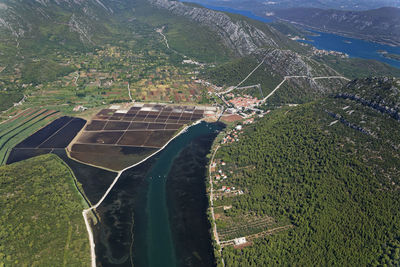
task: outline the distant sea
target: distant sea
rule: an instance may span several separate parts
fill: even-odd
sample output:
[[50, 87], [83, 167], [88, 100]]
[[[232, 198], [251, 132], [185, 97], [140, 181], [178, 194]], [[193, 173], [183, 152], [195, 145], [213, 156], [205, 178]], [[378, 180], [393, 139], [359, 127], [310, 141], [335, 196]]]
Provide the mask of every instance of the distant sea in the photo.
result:
[[[299, 40], [302, 42], [311, 44], [319, 49], [330, 50], [346, 53], [351, 57], [356, 57], [366, 59], [372, 59], [383, 62], [395, 67], [400, 68], [400, 61], [387, 58], [380, 54], [378, 51], [387, 51], [388, 53], [400, 55], [400, 46], [394, 47], [377, 43], [364, 40], [346, 37], [330, 33], [326, 33], [312, 30], [308, 30], [316, 35], [306, 37], [310, 40], [305, 41]], [[200, 5], [213, 10], [233, 13], [242, 15], [268, 24], [274, 20], [255, 15], [251, 12], [224, 7], [220, 7], [204, 4]]]

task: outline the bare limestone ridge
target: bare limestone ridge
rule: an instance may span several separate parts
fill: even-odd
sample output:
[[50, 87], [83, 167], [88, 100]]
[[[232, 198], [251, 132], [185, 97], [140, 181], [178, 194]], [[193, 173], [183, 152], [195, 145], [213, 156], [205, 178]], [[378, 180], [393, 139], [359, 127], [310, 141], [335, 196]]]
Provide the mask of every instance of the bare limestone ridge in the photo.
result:
[[149, 0], [156, 7], [166, 9], [173, 13], [190, 19], [208, 27], [219, 35], [222, 39], [226, 47], [236, 52], [237, 56], [254, 58], [259, 63], [263, 62], [261, 69], [264, 74], [256, 73], [253, 75], [262, 75], [283, 78], [287, 76], [296, 76], [289, 79], [286, 85], [295, 90], [307, 95], [319, 96], [333, 91], [343, 86], [346, 80], [336, 79], [328, 82], [317, 80], [313, 80], [314, 77], [329, 76], [343, 76], [326, 65], [310, 58], [307, 53], [300, 53], [289, 47], [292, 41], [278, 32], [274, 29], [266, 24], [260, 24], [244, 19], [239, 19], [230, 16], [224, 13], [211, 10], [204, 8], [186, 5], [180, 2], [165, 0]]
[[279, 35], [274, 29], [269, 28], [270, 32], [269, 34], [243, 20], [235, 21], [226, 14], [214, 11], [204, 8], [189, 6], [180, 2], [164, 0], [149, 0], [153, 5], [157, 7], [166, 9], [177, 15], [180, 15], [207, 26], [218, 33], [222, 38], [226, 46], [233, 50], [239, 55], [241, 56], [250, 54], [255, 51], [260, 47], [266, 46], [275, 47], [279, 47], [279, 43], [271, 37], [271, 32], [275, 35]]
[[[37, 28], [36, 27], [38, 22], [43, 22], [56, 24], [67, 25], [70, 31], [78, 34], [82, 43], [92, 43], [92, 36], [94, 33], [94, 23], [113, 13], [113, 9], [105, 2], [104, 3], [100, 0], [92, 0], [88, 1], [78, 0], [42, 0], [30, 1], [30, 3], [21, 3], [14, 1], [0, 0], [0, 35], [4, 38], [10, 38], [14, 39], [30, 37], [36, 35]], [[68, 11], [69, 15], [61, 18], [58, 15], [56, 10]]]

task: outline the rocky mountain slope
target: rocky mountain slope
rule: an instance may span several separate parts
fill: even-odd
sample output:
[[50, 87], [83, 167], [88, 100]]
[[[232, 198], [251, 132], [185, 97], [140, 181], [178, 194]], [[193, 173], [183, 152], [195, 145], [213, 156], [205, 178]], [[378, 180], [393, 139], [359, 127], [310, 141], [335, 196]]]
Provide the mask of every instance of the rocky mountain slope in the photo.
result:
[[278, 47], [282, 45], [282, 38], [281, 34], [272, 28], [268, 27], [264, 27], [264, 29], [260, 29], [244, 20], [235, 20], [226, 14], [199, 7], [189, 6], [177, 1], [159, 0], [151, 0], [151, 3], [156, 7], [166, 9], [177, 15], [183, 16], [196, 22], [207, 26], [217, 32], [222, 38], [226, 46], [235, 51], [239, 56], [247, 55], [264, 46]]
[[[337, 76], [341, 74], [324, 64], [310, 58], [308, 50], [285, 36], [269, 25], [257, 22], [240, 16], [236, 16], [178, 2], [165, 0], [150, 0], [155, 7], [168, 10], [174, 14], [187, 18], [209, 28], [221, 37], [225, 46], [236, 52], [240, 59], [216, 68], [205, 76], [220, 86], [234, 86], [247, 76], [255, 66], [262, 62], [262, 66], [242, 86], [260, 84], [265, 95], [269, 93], [287, 76], [306, 76], [292, 79], [286, 83], [292, 93], [293, 98], [287, 100], [292, 103], [296, 101], [303, 102], [332, 91], [336, 88], [340, 88], [344, 84], [344, 80], [336, 79], [328, 83], [312, 81], [312, 77], [325, 76]], [[295, 95], [302, 95], [305, 97], [293, 99]]]
[[21, 38], [34, 38], [43, 33], [45, 25], [54, 30], [46, 33], [54, 36], [57, 31], [64, 31], [64, 35], [68, 35], [68, 31], [78, 36], [81, 42], [86, 43], [93, 43], [93, 34], [99, 31], [100, 26], [104, 30], [101, 26], [100, 20], [107, 20], [109, 16], [114, 13], [112, 7], [113, 1], [102, 2], [101, 0], [80, 1], [66, 0], [43, 0], [24, 2], [26, 1], [18, 1], [0, 0], [0, 36], [5, 39], [13, 39], [17, 41]]
[[350, 35], [356, 37], [393, 45], [400, 45], [400, 8], [388, 7], [372, 10], [360, 11], [325, 10], [314, 8], [298, 8], [278, 10], [274, 12], [276, 16], [282, 19], [297, 23], [324, 31], [336, 32], [342, 34]]

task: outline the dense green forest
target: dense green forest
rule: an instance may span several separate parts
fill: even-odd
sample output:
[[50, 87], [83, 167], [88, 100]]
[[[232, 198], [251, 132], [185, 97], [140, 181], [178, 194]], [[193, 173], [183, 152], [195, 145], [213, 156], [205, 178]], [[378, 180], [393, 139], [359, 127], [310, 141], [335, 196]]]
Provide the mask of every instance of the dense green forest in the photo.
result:
[[[223, 205], [232, 204], [234, 208], [225, 213], [254, 213], [260, 216], [272, 216], [278, 221], [289, 221], [295, 226], [287, 231], [255, 240], [252, 246], [239, 250], [229, 247], [223, 248], [223, 256], [227, 266], [269, 266], [274, 265], [327, 266], [391, 266], [400, 264], [400, 174], [398, 168], [400, 164], [396, 138], [389, 143], [388, 134], [399, 133], [400, 123], [388, 115], [356, 102], [332, 97], [295, 108], [276, 110], [253, 125], [247, 127], [240, 141], [234, 145], [223, 146], [217, 153], [217, 157], [222, 159], [231, 167], [240, 170], [229, 183], [246, 191], [244, 195], [222, 200]], [[335, 123], [331, 113], [340, 113], [341, 118]], [[361, 120], [365, 120], [362, 128], [354, 127]], [[362, 87], [359, 82], [351, 87]]]
[[10, 165], [0, 167], [0, 205], [1, 209], [0, 222], [0, 266], [90, 266], [90, 253], [87, 232], [81, 212], [85, 206], [85, 202], [75, 187], [73, 173], [56, 155], [45, 155]]

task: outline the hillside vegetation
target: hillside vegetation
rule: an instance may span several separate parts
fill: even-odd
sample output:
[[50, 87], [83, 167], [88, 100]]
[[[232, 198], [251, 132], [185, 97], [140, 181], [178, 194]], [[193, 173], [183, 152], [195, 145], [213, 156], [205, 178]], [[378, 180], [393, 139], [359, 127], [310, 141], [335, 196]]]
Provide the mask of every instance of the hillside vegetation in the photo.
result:
[[[272, 217], [277, 221], [288, 221], [294, 226], [288, 230], [254, 240], [251, 246], [239, 250], [229, 247], [223, 248], [223, 256], [227, 266], [259, 266], [282, 265], [319, 266], [367, 266], [398, 265], [400, 261], [400, 156], [399, 150], [400, 136], [395, 136], [400, 130], [400, 121], [393, 115], [394, 111], [399, 112], [399, 83], [395, 80], [379, 78], [356, 81], [341, 90], [341, 94], [335, 95], [316, 102], [289, 109], [275, 110], [255, 124], [246, 127], [238, 142], [233, 145], [223, 145], [217, 153], [217, 159], [222, 159], [235, 174], [228, 182], [227, 186], [234, 186], [244, 191], [244, 195], [221, 199], [213, 205], [233, 205], [232, 209], [225, 212], [225, 216], [234, 216], [251, 213], [257, 216]], [[354, 91], [359, 98], [373, 100], [371, 105], [358, 99], [347, 99], [339, 97]], [[384, 103], [392, 113], [379, 109], [379, 103]]]
[[85, 206], [85, 202], [75, 187], [74, 178], [69, 168], [56, 155], [44, 155], [18, 163], [0, 167], [0, 205], [1, 209], [0, 220], [0, 266], [90, 266], [90, 253], [87, 232], [81, 213]]

